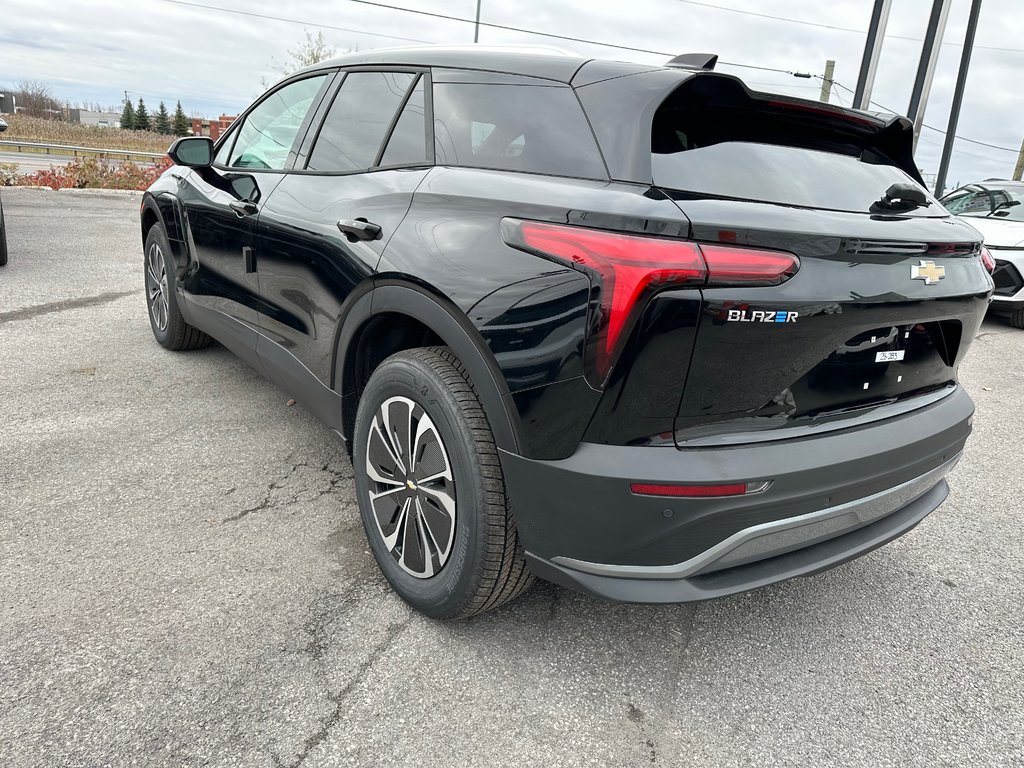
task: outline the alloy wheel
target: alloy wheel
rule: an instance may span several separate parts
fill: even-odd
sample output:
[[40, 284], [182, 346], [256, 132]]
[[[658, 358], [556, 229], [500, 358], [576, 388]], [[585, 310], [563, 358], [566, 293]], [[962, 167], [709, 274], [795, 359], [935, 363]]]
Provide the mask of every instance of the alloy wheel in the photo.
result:
[[146, 279], [149, 310], [154, 323], [161, 333], [166, 330], [169, 318], [168, 289], [168, 283], [165, 259], [159, 246], [154, 242], [150, 247], [147, 255], [146, 272]]
[[367, 441], [365, 461], [370, 485], [370, 503], [377, 528], [386, 548], [402, 569], [414, 577], [425, 579], [435, 575], [443, 568], [451, 553], [455, 534], [456, 514], [455, 484], [448, 455], [436, 426], [421, 406], [406, 397], [396, 396], [384, 401], [374, 416]]

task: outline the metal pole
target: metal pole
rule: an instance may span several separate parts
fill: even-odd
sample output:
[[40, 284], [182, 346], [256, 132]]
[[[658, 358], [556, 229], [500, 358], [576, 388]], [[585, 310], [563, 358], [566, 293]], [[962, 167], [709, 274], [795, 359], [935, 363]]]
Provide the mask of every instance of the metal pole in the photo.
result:
[[875, 0], [867, 34], [862, 61], [854, 96], [853, 107], [857, 109], [869, 109], [871, 94], [879, 60], [890, 10], [891, 0]]
[[914, 122], [914, 147], [915, 151], [923, 119], [946, 22], [951, 4], [951, 0], [934, 0], [924, 40], [918, 69], [908, 107], [908, 117]]
[[835, 64], [834, 60], [829, 59], [826, 62], [820, 93], [820, 101], [825, 103], [829, 102], [833, 79]]
[[478, 43], [479, 37], [479, 31], [481, 8], [481, 4], [482, 0], [477, 0], [476, 9], [476, 13], [474, 35], [474, 43]]
[[982, 0], [972, 0], [964, 41], [963, 49], [955, 88], [941, 157], [935, 185], [935, 196], [940, 198], [943, 193], [964, 93]]

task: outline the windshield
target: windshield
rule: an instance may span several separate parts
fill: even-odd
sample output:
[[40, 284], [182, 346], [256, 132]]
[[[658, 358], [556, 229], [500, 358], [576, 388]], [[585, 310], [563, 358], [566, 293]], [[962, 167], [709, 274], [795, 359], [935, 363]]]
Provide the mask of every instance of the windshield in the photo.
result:
[[941, 202], [949, 212], [960, 216], [987, 217], [1024, 222], [1024, 186], [1010, 186], [986, 184], [972, 184], [954, 191], [942, 198]]

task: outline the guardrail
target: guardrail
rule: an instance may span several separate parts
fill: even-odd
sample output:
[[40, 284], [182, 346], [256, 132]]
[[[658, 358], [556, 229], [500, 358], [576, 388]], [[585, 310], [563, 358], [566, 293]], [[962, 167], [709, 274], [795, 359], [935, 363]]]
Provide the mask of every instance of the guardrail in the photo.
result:
[[9, 140], [0, 140], [0, 151], [5, 151], [32, 154], [38, 154], [77, 157], [94, 157], [100, 159], [112, 159], [146, 163], [152, 163], [166, 156], [166, 153], [159, 153], [129, 150], [84, 147]]

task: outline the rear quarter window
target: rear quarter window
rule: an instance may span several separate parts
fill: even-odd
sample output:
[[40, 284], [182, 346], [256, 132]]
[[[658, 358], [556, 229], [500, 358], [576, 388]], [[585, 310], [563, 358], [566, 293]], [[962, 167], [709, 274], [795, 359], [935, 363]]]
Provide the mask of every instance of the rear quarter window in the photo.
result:
[[438, 83], [433, 86], [436, 164], [515, 171], [606, 180], [607, 173], [592, 132], [574, 92], [569, 87], [494, 84]]

